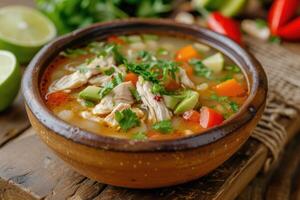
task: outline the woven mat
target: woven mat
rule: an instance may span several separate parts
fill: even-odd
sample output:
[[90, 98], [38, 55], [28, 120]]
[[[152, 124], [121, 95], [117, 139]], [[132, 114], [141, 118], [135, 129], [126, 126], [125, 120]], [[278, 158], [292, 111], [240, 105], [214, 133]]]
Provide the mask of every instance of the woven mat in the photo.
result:
[[249, 49], [262, 64], [267, 74], [269, 86], [269, 91], [266, 108], [262, 117], [258, 125], [252, 135], [252, 137], [258, 140], [267, 146], [270, 151], [270, 155], [265, 164], [264, 170], [267, 171], [277, 160], [284, 147], [288, 140], [287, 132], [283, 126], [278, 121], [280, 117], [286, 117], [291, 118], [295, 117], [300, 110], [300, 56], [289, 51], [283, 48], [276, 48], [276, 44], [267, 44], [261, 45], [262, 41], [246, 38], [246, 41]]

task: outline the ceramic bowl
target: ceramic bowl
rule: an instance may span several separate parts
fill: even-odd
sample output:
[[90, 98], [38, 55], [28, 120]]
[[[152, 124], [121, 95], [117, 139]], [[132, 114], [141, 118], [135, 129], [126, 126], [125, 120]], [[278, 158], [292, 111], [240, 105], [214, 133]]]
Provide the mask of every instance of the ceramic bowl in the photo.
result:
[[[96, 24], [84, 29], [78, 30], [57, 39], [47, 45], [37, 54], [28, 67], [23, 79], [22, 89], [26, 104], [27, 112], [31, 123], [42, 140], [60, 157], [81, 174], [107, 184], [132, 188], [154, 188], [174, 185], [197, 179], [207, 174], [219, 166], [237, 151], [248, 138], [258, 122], [264, 109], [267, 91], [267, 78], [260, 64], [254, 57], [233, 41], [221, 35], [197, 26], [180, 24], [167, 20], [146, 20], [132, 19]], [[249, 92], [249, 96], [239, 112], [219, 126], [212, 128], [201, 134], [173, 140], [153, 141], [139, 141], [135, 142], [123, 139], [113, 138], [97, 135], [67, 123], [56, 117], [44, 104], [39, 88], [42, 75], [48, 65], [57, 55], [61, 51], [67, 48], [96, 40], [104, 39], [111, 35], [133, 34], [134, 33], [151, 33], [190, 38], [208, 45], [222, 52], [231, 59], [241, 68], [247, 79]]]

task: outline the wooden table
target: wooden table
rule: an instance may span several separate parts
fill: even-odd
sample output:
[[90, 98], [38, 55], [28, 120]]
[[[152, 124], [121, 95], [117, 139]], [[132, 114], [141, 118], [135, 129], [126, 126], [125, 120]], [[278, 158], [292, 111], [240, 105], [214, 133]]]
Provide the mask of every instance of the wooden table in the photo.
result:
[[[275, 200], [300, 199], [300, 136], [293, 139], [286, 152], [280, 165], [270, 173], [266, 175], [257, 174], [267, 156], [268, 152], [266, 148], [254, 139], [250, 139], [242, 148], [239, 152], [212, 173], [196, 181], [179, 186], [154, 190], [130, 190], [122, 188], [110, 186], [91, 180], [75, 172], [48, 149], [39, 139], [35, 134], [28, 121], [25, 112], [21, 95], [20, 95], [14, 105], [8, 110], [0, 115], [0, 200], [26, 200], [49, 199], [57, 200], [66, 199], [81, 200], [95, 199], [100, 200], [121, 199], [129, 200], [176, 199], [180, 200], [217, 199], [232, 199], [236, 197], [241, 200], [264, 199]], [[299, 128], [300, 124], [300, 118], [298, 117], [292, 120], [281, 119], [291, 136], [294, 135]], [[34, 5], [31, 0], [1, 0], [0, 6], [17, 2], [24, 4]], [[284, 44], [285, 48], [300, 55], [300, 44]], [[248, 184], [256, 175], [256, 177], [248, 186]]]

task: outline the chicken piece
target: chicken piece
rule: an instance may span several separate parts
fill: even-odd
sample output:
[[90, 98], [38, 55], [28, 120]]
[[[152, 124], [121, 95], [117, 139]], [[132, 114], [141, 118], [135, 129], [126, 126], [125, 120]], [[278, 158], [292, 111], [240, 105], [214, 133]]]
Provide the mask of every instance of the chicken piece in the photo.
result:
[[114, 108], [116, 106], [121, 103], [125, 103], [131, 105], [134, 103], [134, 100], [130, 91], [131, 88], [135, 88], [134, 87], [131, 82], [123, 82], [117, 86], [106, 96], [101, 100], [99, 104], [96, 105], [92, 112], [94, 113], [92, 114], [103, 115], [110, 113]]
[[143, 103], [146, 107], [149, 113], [148, 116], [148, 120], [149, 120], [154, 123], [159, 121], [171, 119], [172, 114], [168, 109], [162, 99], [159, 101], [155, 100], [155, 95], [152, 93], [151, 92], [152, 85], [150, 82], [146, 81], [145, 82], [141, 76], [140, 75], [137, 84], [136, 83], [137, 90]]
[[50, 85], [49, 90], [50, 94], [52, 92], [69, 89], [74, 89], [82, 86], [87, 83], [89, 78], [90, 78], [94, 75], [101, 73], [101, 68], [109, 66], [114, 64], [114, 61], [112, 57], [105, 58], [101, 57], [96, 57], [91, 63], [86, 66], [86, 72], [83, 72], [77, 71], [71, 74], [62, 77], [58, 80], [54, 82]]
[[187, 87], [190, 88], [194, 89], [195, 87], [194, 83], [189, 79], [188, 75], [187, 75], [185, 70], [181, 68], [179, 68], [179, 72], [178, 76], [179, 74], [179, 79], [182, 84]]
[[110, 113], [113, 109], [115, 105], [115, 103], [113, 101], [113, 94], [111, 93], [107, 95], [100, 101], [100, 103], [96, 105], [92, 111], [93, 114], [98, 115], [104, 115]]
[[118, 104], [114, 109], [113, 109], [111, 113], [104, 118], [104, 120], [107, 124], [109, 126], [115, 128], [119, 127], [119, 125], [115, 118], [115, 113], [118, 111], [122, 111], [131, 107], [131, 105], [129, 104], [123, 103]]
[[142, 119], [145, 115], [143, 111], [140, 109], [135, 107], [135, 108], [130, 109], [136, 114], [138, 118]]
[[88, 80], [89, 84], [101, 87], [104, 87], [106, 83], [110, 82], [112, 80], [112, 76], [104, 75], [100, 74], [102, 75], [99, 75], [95, 76], [90, 79], [89, 78], [89, 82]]
[[104, 119], [98, 116], [92, 114], [92, 113], [88, 111], [84, 111], [80, 113], [81, 117], [85, 119], [99, 123], [103, 123], [104, 121]]
[[58, 80], [53, 82], [49, 87], [49, 89], [48, 89], [50, 93], [53, 92], [62, 90], [73, 89], [80, 87], [85, 84], [86, 84], [88, 79], [86, 78], [85, 74], [81, 73], [78, 71], [77, 71], [73, 73], [62, 77], [62, 78]]

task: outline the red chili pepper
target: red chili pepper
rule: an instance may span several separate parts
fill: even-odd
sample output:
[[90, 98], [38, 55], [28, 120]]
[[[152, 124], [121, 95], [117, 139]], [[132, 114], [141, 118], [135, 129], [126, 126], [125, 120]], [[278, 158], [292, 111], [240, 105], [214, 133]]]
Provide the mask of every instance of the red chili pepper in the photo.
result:
[[287, 23], [295, 14], [299, 5], [300, 5], [300, 1], [298, 0], [275, 0], [275, 2], [273, 3], [269, 12], [268, 19], [270, 29], [272, 34], [274, 35], [278, 35], [278, 32], [280, 28], [281, 27]]
[[279, 29], [278, 34], [281, 38], [288, 40], [300, 40], [300, 17], [298, 17], [286, 25]]
[[225, 16], [218, 12], [211, 12], [207, 17], [207, 19], [208, 27], [212, 30], [216, 32], [224, 35], [227, 36], [236, 42], [240, 44], [242, 44], [241, 33], [240, 28], [238, 23], [232, 19]]
[[156, 95], [155, 97], [154, 95], [154, 100], [157, 100], [155, 101], [160, 102], [161, 101], [163, 97], [161, 96]]

